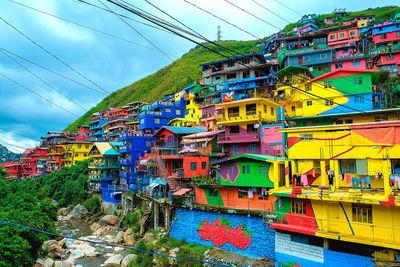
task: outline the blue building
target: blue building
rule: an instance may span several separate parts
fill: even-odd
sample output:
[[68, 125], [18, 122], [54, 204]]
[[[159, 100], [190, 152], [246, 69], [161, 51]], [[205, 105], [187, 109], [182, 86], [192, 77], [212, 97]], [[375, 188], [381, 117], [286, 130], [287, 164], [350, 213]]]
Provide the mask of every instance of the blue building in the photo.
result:
[[292, 66], [311, 66], [324, 64], [331, 63], [333, 59], [334, 48], [329, 48], [327, 49], [323, 49], [301, 52], [303, 53], [293, 53], [287, 54], [283, 60], [283, 63], [285, 67]]
[[104, 141], [104, 130], [103, 126], [109, 121], [103, 117], [101, 113], [98, 112], [93, 114], [91, 121], [89, 124], [90, 133], [89, 136], [89, 141], [92, 142], [99, 142]]

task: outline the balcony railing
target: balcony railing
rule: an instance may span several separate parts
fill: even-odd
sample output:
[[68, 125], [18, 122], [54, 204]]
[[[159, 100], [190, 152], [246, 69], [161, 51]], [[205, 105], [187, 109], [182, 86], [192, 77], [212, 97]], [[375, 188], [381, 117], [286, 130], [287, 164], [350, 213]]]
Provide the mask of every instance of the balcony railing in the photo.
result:
[[232, 114], [228, 114], [228, 118], [223, 115], [219, 115], [217, 120], [219, 121], [217, 122], [222, 122], [239, 121], [261, 121], [262, 119], [260, 115], [255, 113], [255, 114], [248, 115], [246, 114], [245, 116], [241, 116], [237, 113], [230, 113]]
[[258, 142], [260, 139], [260, 135], [258, 131], [254, 131], [256, 132], [247, 132], [232, 134], [227, 134], [229, 133], [219, 135], [218, 138], [218, 142], [221, 143], [230, 143], [249, 142]]

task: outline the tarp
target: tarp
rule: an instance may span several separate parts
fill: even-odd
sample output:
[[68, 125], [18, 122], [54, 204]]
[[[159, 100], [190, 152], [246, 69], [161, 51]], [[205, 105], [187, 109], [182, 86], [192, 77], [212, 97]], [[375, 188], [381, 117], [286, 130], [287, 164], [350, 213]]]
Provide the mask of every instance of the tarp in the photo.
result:
[[173, 193], [174, 196], [181, 196], [185, 194], [190, 191], [192, 190], [188, 188], [183, 188]]
[[201, 138], [197, 139], [183, 139], [181, 143], [185, 145], [186, 144], [198, 143], [203, 142], [208, 142], [212, 141], [213, 138]]

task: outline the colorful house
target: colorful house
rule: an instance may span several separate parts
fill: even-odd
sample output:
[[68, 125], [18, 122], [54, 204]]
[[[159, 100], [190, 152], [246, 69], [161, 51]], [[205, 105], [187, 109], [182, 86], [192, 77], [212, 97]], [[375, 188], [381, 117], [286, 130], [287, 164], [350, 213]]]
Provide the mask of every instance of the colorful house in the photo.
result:
[[116, 149], [111, 143], [105, 142], [95, 142], [90, 150], [89, 155], [94, 160], [87, 166], [90, 170], [89, 177], [89, 184], [92, 190], [96, 190], [100, 189], [102, 193], [102, 199], [106, 202], [117, 204], [121, 201], [122, 188], [119, 182], [119, 169], [118, 160], [119, 154]]
[[331, 63], [333, 59], [334, 49], [332, 48], [329, 48], [325, 49], [321, 49], [309, 51], [307, 51], [299, 53], [294, 53], [286, 54], [283, 60], [283, 63], [284, 67], [293, 66], [319, 66], [325, 64], [329, 64]]
[[7, 173], [6, 178], [9, 179], [19, 179], [22, 177], [22, 173], [23, 169], [22, 168], [22, 164], [19, 162], [6, 162], [1, 164], [0, 163], [0, 167]]
[[359, 42], [359, 34], [358, 29], [356, 26], [355, 28], [339, 29], [341, 30], [329, 32], [328, 39], [328, 46], [336, 49], [335, 52], [335, 57], [338, 58], [353, 56], [357, 53], [356, 49]]
[[48, 152], [48, 157], [47, 172], [55, 172], [60, 170], [64, 165], [64, 160], [63, 162], [64, 156], [64, 152], [65, 146], [60, 144], [58, 145], [50, 146]]
[[88, 142], [89, 140], [91, 130], [90, 129], [89, 125], [80, 125], [78, 128], [78, 133], [75, 140], [77, 142]]
[[202, 86], [196, 83], [194, 83], [184, 88], [182, 92], [175, 94], [175, 100], [180, 99], [178, 98], [183, 97], [186, 103], [185, 114], [184, 118], [176, 118], [171, 120], [168, 125], [179, 127], [195, 127], [200, 124], [200, 116], [201, 118], [200, 108], [197, 97], [199, 93], [202, 89]]
[[381, 70], [388, 71], [394, 73], [399, 73], [400, 71], [400, 48], [399, 50], [391, 52], [382, 52], [375, 55], [374, 58], [377, 67]]
[[22, 172], [22, 177], [26, 178], [40, 175], [45, 174], [46, 170], [45, 163], [43, 163], [47, 160], [48, 156], [48, 148], [44, 147], [38, 147], [34, 148], [28, 148], [24, 151], [22, 156], [21, 158], [23, 171]]
[[218, 107], [223, 108], [223, 114], [218, 119], [218, 124], [225, 127], [225, 133], [220, 135], [217, 142], [226, 146], [229, 155], [234, 155], [244, 153], [249, 153], [260, 154], [260, 134], [258, 126], [265, 122], [272, 122], [277, 121], [277, 110], [278, 104], [270, 100], [263, 98], [252, 98], [219, 104]]
[[400, 178], [400, 155], [399, 151], [400, 121], [371, 123], [347, 125], [290, 128], [281, 130], [287, 134], [288, 142], [288, 157], [291, 161], [286, 165], [289, 171], [285, 178], [285, 185], [274, 190], [273, 195], [278, 198], [270, 215], [270, 226], [278, 230], [285, 231], [323, 238], [327, 244], [334, 244], [338, 239], [343, 246], [355, 247], [354, 243], [364, 244], [363, 249], [370, 252], [386, 249], [393, 249], [398, 250], [400, 246], [400, 234], [396, 224], [399, 214], [398, 207], [400, 203], [396, 195], [400, 184], [396, 179]]
[[280, 185], [284, 184], [285, 174], [284, 158], [253, 154], [242, 154], [233, 156], [215, 163], [217, 171], [216, 177], [212, 177], [194, 180], [195, 186], [195, 204], [218, 208], [244, 210], [251, 211], [261, 211], [273, 208], [274, 202], [274, 198], [270, 195], [269, 190]]
[[400, 23], [389, 23], [385, 24], [380, 24], [376, 25], [371, 29], [372, 33], [372, 39], [376, 46], [379, 47], [383, 45], [390, 43], [388, 42], [396, 43], [400, 41]]
[[90, 142], [103, 141], [104, 139], [104, 129], [103, 127], [105, 123], [107, 123], [108, 120], [104, 117], [102, 113], [98, 112], [97, 112], [95, 113], [94, 113], [89, 124], [90, 133], [90, 137], [89, 138]]
[[76, 142], [73, 142], [69, 143], [65, 143], [61, 146], [63, 146], [63, 166], [72, 166], [76, 164], [78, 162], [83, 161], [90, 158], [89, 153], [91, 151], [92, 147], [92, 143], [88, 142], [82, 142], [78, 143]]

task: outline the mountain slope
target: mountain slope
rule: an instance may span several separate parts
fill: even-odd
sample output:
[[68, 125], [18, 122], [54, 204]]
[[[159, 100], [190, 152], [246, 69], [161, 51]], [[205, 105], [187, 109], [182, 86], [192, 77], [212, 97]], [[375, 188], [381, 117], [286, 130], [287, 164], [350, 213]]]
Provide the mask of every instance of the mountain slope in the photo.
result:
[[[175, 92], [182, 89], [189, 84], [200, 79], [202, 75], [200, 64], [221, 58], [222, 57], [204, 48], [197, 46], [169, 65], [150, 75], [132, 84], [112, 93], [87, 112], [80, 118], [68, 126], [67, 130], [75, 132], [79, 125], [88, 123], [91, 116], [94, 112], [105, 110], [108, 107], [119, 107], [125, 105], [130, 102], [138, 100], [151, 102], [159, 99], [166, 94]], [[256, 47], [256, 41], [222, 41], [218, 43], [240, 53], [248, 53], [253, 51]], [[206, 45], [226, 55], [228, 54], [220, 48], [213, 45]]]
[[10, 151], [7, 148], [0, 144], [0, 163], [1, 163], [9, 161], [19, 161], [20, 157], [20, 154], [17, 154]]

